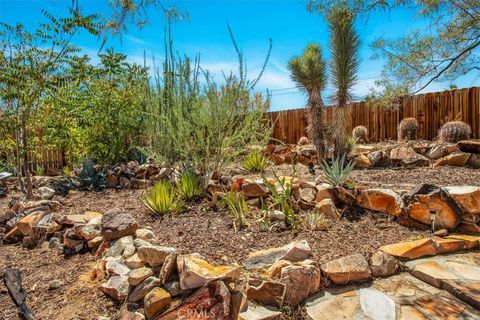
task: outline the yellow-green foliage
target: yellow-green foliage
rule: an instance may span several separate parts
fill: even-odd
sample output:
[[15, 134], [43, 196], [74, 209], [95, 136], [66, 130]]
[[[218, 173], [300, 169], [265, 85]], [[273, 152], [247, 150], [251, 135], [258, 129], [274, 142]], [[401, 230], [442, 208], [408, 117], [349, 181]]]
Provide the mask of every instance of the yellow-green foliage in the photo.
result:
[[347, 136], [345, 144], [345, 148], [347, 152], [348, 153], [352, 151], [356, 147], [358, 140], [358, 139], [352, 136]]
[[157, 183], [147, 194], [142, 200], [145, 205], [151, 212], [156, 214], [163, 215], [176, 212], [179, 208], [179, 203], [177, 197], [175, 186], [167, 180], [162, 181]]
[[246, 217], [249, 211], [244, 195], [240, 192], [229, 191], [225, 195], [223, 199], [223, 206], [228, 206], [231, 214], [233, 227], [236, 233], [238, 229], [247, 226]]
[[359, 125], [361, 126], [356, 126], [352, 131], [352, 136], [358, 141], [362, 143], [365, 143], [369, 140], [367, 139], [368, 133], [368, 129], [364, 126]]
[[316, 212], [310, 212], [306, 214], [306, 215], [304, 223], [306, 231], [307, 230], [313, 231], [320, 230], [325, 230], [327, 229], [329, 225], [329, 221], [328, 220], [324, 214], [320, 214]]
[[415, 118], [406, 118], [402, 120], [401, 121], [398, 127], [398, 140], [401, 141], [405, 140], [407, 141], [412, 140], [416, 140], [417, 138], [418, 122]]
[[469, 125], [461, 121], [453, 121], [445, 123], [440, 129], [439, 132], [439, 140], [442, 142], [446, 142], [455, 143], [459, 141], [468, 139], [471, 133], [471, 129]]
[[255, 151], [251, 153], [244, 159], [243, 166], [244, 169], [250, 172], [263, 172], [265, 169], [267, 164], [267, 160], [265, 156], [259, 151]]
[[197, 175], [193, 169], [185, 170], [180, 174], [177, 185], [178, 192], [182, 199], [189, 200], [198, 197], [202, 196], [204, 192], [203, 183], [203, 179], [198, 175]]

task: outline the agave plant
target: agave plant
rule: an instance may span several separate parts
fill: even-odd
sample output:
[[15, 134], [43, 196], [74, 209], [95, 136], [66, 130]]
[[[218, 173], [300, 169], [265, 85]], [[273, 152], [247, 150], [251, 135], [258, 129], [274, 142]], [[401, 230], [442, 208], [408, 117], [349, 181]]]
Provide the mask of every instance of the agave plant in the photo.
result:
[[157, 183], [147, 194], [142, 200], [144, 204], [151, 212], [156, 214], [163, 215], [170, 213], [176, 212], [179, 210], [180, 206], [176, 196], [176, 192], [175, 187], [172, 183], [167, 180], [164, 180]]
[[328, 220], [324, 214], [320, 214], [316, 212], [310, 212], [306, 214], [305, 221], [304, 220], [305, 229], [312, 231], [322, 230], [326, 230], [327, 229], [329, 225], [329, 221]]
[[348, 181], [350, 177], [354, 165], [351, 161], [346, 162], [345, 155], [341, 156], [343, 157], [333, 159], [331, 166], [325, 161], [323, 162], [322, 167], [324, 177], [326, 181], [330, 184], [334, 186], [345, 186], [350, 187]]
[[346, 153], [348, 154], [350, 152], [354, 150], [357, 145], [359, 139], [353, 136], [347, 136], [345, 144]]
[[267, 160], [265, 156], [259, 151], [255, 151], [251, 153], [244, 159], [243, 166], [244, 169], [250, 172], [263, 172], [265, 169], [267, 164]]
[[195, 171], [192, 167], [186, 167], [181, 173], [178, 180], [177, 184], [177, 188], [178, 192], [182, 199], [188, 200], [196, 198], [202, 196], [204, 192], [203, 183], [203, 179]]
[[223, 199], [223, 206], [228, 206], [231, 214], [233, 225], [235, 232], [237, 232], [239, 228], [242, 228], [248, 225], [246, 221], [246, 217], [249, 211], [244, 195], [240, 192], [229, 191], [225, 195]]

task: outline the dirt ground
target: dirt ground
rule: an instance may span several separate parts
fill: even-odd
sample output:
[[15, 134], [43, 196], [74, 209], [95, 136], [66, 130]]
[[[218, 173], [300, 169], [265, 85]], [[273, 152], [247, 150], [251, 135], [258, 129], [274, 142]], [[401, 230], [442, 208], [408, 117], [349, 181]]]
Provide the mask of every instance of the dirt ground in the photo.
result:
[[[193, 205], [183, 213], [160, 218], [149, 213], [144, 207], [140, 200], [145, 190], [115, 190], [110, 189], [99, 192], [73, 192], [64, 199], [61, 213], [68, 214], [82, 213], [87, 210], [103, 212], [112, 209], [128, 211], [137, 218], [141, 226], [151, 228], [157, 236], [160, 244], [177, 248], [182, 253], [198, 252], [210, 261], [217, 263], [241, 263], [248, 253], [256, 250], [284, 245], [295, 239], [306, 239], [314, 252], [313, 259], [321, 263], [354, 253], [361, 253], [368, 257], [383, 245], [425, 236], [428, 232], [406, 228], [399, 225], [382, 214], [358, 211], [346, 215], [340, 221], [332, 223], [326, 231], [303, 231], [294, 237], [291, 231], [275, 226], [272, 231], [264, 232], [260, 231], [254, 216], [249, 218], [250, 226], [235, 233], [232, 227], [228, 211], [224, 209], [214, 209], [206, 201]], [[28, 294], [28, 304], [38, 319], [96, 319], [103, 317], [112, 318], [118, 308], [96, 288], [100, 284], [90, 281], [88, 275], [94, 260], [88, 252], [65, 258], [62, 254], [54, 250], [38, 248], [33, 250], [24, 249], [20, 245], [0, 244], [0, 274], [8, 265], [21, 269], [24, 285]], [[402, 188], [422, 183], [432, 183], [442, 185], [480, 185], [480, 170], [461, 168], [442, 167], [436, 168], [366, 170], [354, 170], [353, 179], [357, 184], [370, 187], [395, 186]], [[2, 282], [0, 286], [0, 319], [17, 319], [16, 310]], [[316, 177], [309, 174], [305, 167], [299, 165], [297, 169], [297, 177], [312, 182]], [[63, 283], [59, 288], [49, 290], [51, 280], [59, 280]], [[279, 174], [289, 174], [291, 167], [281, 166], [276, 169]], [[0, 216], [5, 212], [6, 200], [0, 200]]]

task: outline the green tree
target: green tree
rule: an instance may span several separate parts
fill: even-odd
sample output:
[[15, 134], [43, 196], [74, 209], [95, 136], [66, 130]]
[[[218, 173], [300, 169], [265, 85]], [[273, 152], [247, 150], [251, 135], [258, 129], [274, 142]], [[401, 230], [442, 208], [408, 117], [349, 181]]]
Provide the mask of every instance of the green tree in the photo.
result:
[[354, 27], [355, 16], [353, 11], [345, 6], [337, 6], [330, 10], [328, 18], [331, 35], [331, 41], [330, 45], [331, 55], [331, 77], [335, 92], [333, 99], [336, 105], [335, 113], [333, 119], [333, 137], [335, 157], [339, 158], [346, 153], [346, 146], [348, 118], [348, 110], [347, 105], [353, 100], [352, 87], [356, 84], [359, 65], [360, 64], [359, 51], [360, 43], [358, 35]]
[[307, 46], [301, 56], [296, 56], [289, 60], [288, 67], [291, 73], [292, 80], [296, 83], [298, 88], [303, 91], [308, 95], [307, 110], [307, 121], [308, 123], [307, 130], [309, 137], [313, 142], [317, 150], [318, 157], [318, 161], [321, 162], [325, 153], [324, 132], [322, 115], [323, 101], [320, 93], [324, 89], [326, 82], [326, 63], [322, 56], [321, 47], [317, 44], [312, 43]]

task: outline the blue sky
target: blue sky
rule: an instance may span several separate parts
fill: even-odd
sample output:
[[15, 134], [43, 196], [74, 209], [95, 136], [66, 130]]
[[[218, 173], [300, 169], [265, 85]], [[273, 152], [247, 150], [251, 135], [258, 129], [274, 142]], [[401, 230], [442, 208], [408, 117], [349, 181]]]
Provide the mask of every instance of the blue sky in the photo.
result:
[[[238, 43], [245, 55], [250, 78], [254, 78], [259, 72], [268, 48], [268, 39], [272, 37], [273, 45], [272, 54], [264, 74], [257, 87], [258, 91], [264, 92], [268, 89], [272, 90], [272, 110], [290, 109], [304, 106], [306, 98], [298, 91], [290, 78], [286, 63], [292, 56], [300, 54], [308, 42], [318, 42], [322, 47], [327, 60], [329, 35], [327, 25], [320, 15], [306, 12], [304, 0], [222, 0], [203, 0], [185, 1], [163, 1], [163, 6], [175, 5], [179, 10], [188, 12], [191, 20], [175, 23], [174, 34], [176, 50], [189, 56], [200, 54], [202, 67], [221, 77], [221, 71], [237, 70], [236, 54], [230, 40], [227, 28], [228, 23], [233, 30]], [[412, 30], [425, 27], [427, 23], [415, 17], [414, 11], [403, 9], [388, 13], [384, 12], [371, 14], [368, 19], [362, 18], [357, 19], [356, 27], [361, 37], [361, 53], [362, 61], [359, 73], [359, 81], [354, 91], [358, 101], [364, 96], [382, 69], [383, 61], [369, 59], [371, 55], [370, 43], [380, 36], [392, 38], [398, 37]], [[105, 47], [112, 47], [128, 55], [130, 61], [143, 63], [144, 50], [148, 57], [155, 56], [157, 60], [163, 57], [163, 29], [165, 21], [161, 9], [150, 8], [148, 12], [148, 23], [141, 31], [131, 26], [127, 35], [123, 36], [122, 41], [111, 38]], [[20, 22], [29, 27], [34, 27], [43, 19], [40, 11], [43, 7], [55, 15], [63, 13], [72, 0], [0, 0], [0, 21], [12, 24]], [[80, 35], [73, 41], [95, 60], [95, 56], [100, 44], [95, 37]], [[108, 0], [79, 0], [86, 12], [108, 12]], [[456, 86], [463, 87], [478, 85], [480, 80], [471, 76], [467, 76], [455, 82]], [[424, 91], [437, 91], [449, 88], [449, 83], [434, 83]], [[323, 95], [326, 99], [333, 90], [328, 85]]]

